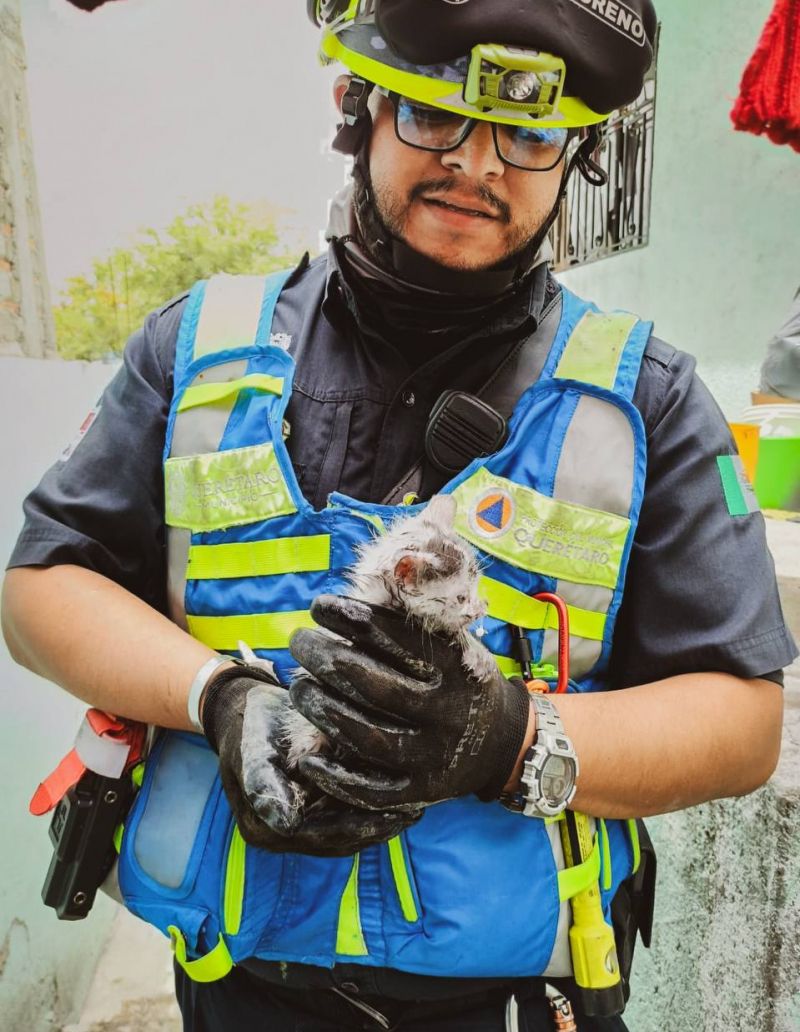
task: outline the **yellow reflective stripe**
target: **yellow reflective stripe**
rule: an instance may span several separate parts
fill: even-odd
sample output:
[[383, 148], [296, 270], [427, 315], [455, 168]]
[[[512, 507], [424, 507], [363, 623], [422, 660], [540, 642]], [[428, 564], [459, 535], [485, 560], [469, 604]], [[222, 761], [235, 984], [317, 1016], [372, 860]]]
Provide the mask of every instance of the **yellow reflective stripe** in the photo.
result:
[[585, 313], [570, 336], [555, 373], [556, 378], [576, 380], [609, 389], [613, 388], [625, 343], [638, 320], [636, 316], [629, 313], [599, 313], [590, 311]]
[[632, 873], [636, 873], [640, 865], [641, 860], [640, 843], [637, 823], [635, 819], [628, 819], [626, 822], [631, 844], [633, 856], [633, 862]]
[[337, 954], [348, 956], [367, 956], [368, 952], [361, 928], [360, 919], [358, 893], [358, 880], [359, 856], [355, 855], [352, 867], [340, 904], [337, 932], [336, 949]]
[[176, 926], [170, 925], [167, 930], [170, 936], [176, 961], [191, 980], [197, 982], [206, 983], [216, 981], [226, 976], [234, 966], [232, 959], [221, 933], [218, 943], [210, 952], [199, 958], [191, 960], [187, 959], [187, 951], [185, 939], [181, 931]]
[[250, 542], [242, 542], [213, 545], [192, 545], [188, 552], [187, 579], [194, 580], [219, 579], [263, 576], [328, 570], [330, 566], [330, 535], [315, 535]]
[[114, 848], [117, 854], [120, 854], [121, 850], [122, 842], [124, 831], [124, 823], [121, 823], [116, 826], [113, 836], [113, 842]]
[[230, 399], [246, 389], [279, 395], [283, 393], [284, 379], [264, 374], [249, 374], [243, 377], [229, 381], [198, 384], [188, 387], [181, 397], [177, 407], [178, 413], [201, 406], [216, 404]]
[[142, 786], [146, 763], [143, 760], [134, 767], [131, 773], [132, 782], [137, 788]]
[[201, 532], [237, 526], [295, 512], [296, 510], [271, 443], [246, 447], [171, 458], [164, 464], [166, 522], [169, 526]]
[[460, 535], [483, 551], [516, 567], [573, 582], [615, 588], [630, 527], [630, 520], [614, 514], [553, 498], [491, 473], [485, 467], [481, 467], [452, 493], [457, 505], [455, 528]]
[[236, 825], [234, 825], [227, 858], [224, 889], [223, 914], [225, 933], [232, 935], [237, 935], [240, 929], [244, 897], [246, 854], [246, 845]]
[[558, 872], [558, 879], [559, 897], [562, 902], [588, 889], [598, 881], [601, 866], [600, 845], [596, 836], [593, 847], [588, 859], [581, 864], [566, 868]]
[[214, 617], [187, 615], [188, 631], [196, 638], [214, 650], [238, 652], [240, 640], [248, 643], [251, 649], [278, 650], [288, 648], [290, 637], [296, 629], [316, 626], [307, 610]]
[[507, 678], [521, 676], [522, 672], [521, 666], [514, 658], [492, 653], [499, 669], [503, 676]]
[[602, 856], [602, 888], [606, 891], [610, 889], [612, 885], [612, 863], [609, 839], [605, 819], [599, 818], [601, 852]]
[[[488, 577], [481, 577], [478, 591], [487, 604], [488, 615], [504, 622], [531, 630], [549, 629], [558, 630], [558, 617], [555, 607], [535, 599], [501, 582]], [[606, 614], [568, 605], [570, 633], [583, 638], [599, 641], [603, 640], [606, 618]]]
[[419, 917], [411, 886], [406, 857], [401, 838], [397, 836], [388, 841], [388, 850], [394, 880], [402, 912], [406, 922], [416, 922]]

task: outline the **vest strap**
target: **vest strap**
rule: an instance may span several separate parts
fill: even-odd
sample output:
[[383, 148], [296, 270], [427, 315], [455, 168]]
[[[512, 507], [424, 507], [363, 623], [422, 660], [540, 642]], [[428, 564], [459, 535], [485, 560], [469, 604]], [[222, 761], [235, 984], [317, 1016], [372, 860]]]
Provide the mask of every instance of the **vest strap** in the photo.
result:
[[600, 844], [596, 835], [593, 847], [588, 859], [581, 864], [565, 868], [558, 872], [559, 899], [563, 902], [597, 884], [601, 868]]
[[623, 312], [605, 313], [586, 311], [573, 331], [562, 354], [555, 373], [556, 378], [576, 380], [611, 390], [614, 386], [624, 347], [632, 330], [639, 320], [632, 314]]
[[240, 640], [246, 642], [254, 650], [287, 650], [292, 633], [299, 628], [312, 628], [316, 626], [308, 610], [295, 611], [213, 617], [187, 615], [188, 631], [196, 638], [216, 651], [238, 652]]
[[224, 382], [198, 384], [185, 389], [177, 407], [178, 414], [193, 408], [225, 401], [238, 396], [243, 390], [252, 390], [282, 396], [284, 383], [283, 378], [260, 374], [249, 374], [240, 378]]
[[[503, 622], [531, 630], [558, 630], [559, 626], [557, 613], [554, 607], [529, 596], [522, 592], [497, 580], [485, 576], [480, 579], [479, 593], [488, 606], [488, 615]], [[597, 641], [603, 640], [607, 615], [568, 605], [570, 632], [579, 637]]]
[[221, 933], [218, 943], [210, 952], [196, 959], [188, 960], [186, 942], [183, 934], [175, 925], [170, 925], [167, 930], [170, 936], [176, 961], [191, 980], [201, 983], [209, 983], [223, 978], [230, 972], [234, 965], [229, 951]]
[[188, 556], [187, 579], [196, 580], [225, 579], [322, 571], [330, 569], [330, 535], [312, 535], [308, 536], [272, 539], [254, 542], [242, 542], [213, 545], [195, 545], [190, 547]]

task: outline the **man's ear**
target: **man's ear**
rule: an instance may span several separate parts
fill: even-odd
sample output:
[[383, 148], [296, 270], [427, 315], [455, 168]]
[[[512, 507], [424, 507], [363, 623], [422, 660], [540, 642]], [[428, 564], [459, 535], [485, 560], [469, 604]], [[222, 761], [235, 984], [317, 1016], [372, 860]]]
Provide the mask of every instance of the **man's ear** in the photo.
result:
[[338, 112], [341, 114], [341, 102], [351, 80], [352, 76], [348, 74], [340, 74], [336, 79], [334, 83], [333, 92], [334, 101]]

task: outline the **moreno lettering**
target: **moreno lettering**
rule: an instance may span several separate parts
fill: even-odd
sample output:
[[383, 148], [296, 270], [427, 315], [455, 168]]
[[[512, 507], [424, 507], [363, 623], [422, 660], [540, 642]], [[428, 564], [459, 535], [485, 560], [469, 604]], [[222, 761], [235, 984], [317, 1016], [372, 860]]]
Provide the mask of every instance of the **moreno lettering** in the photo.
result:
[[639, 46], [644, 46], [646, 39], [646, 33], [642, 22], [638, 15], [620, 0], [571, 0], [571, 2], [583, 8], [586, 12], [603, 21], [612, 28], [624, 35]]

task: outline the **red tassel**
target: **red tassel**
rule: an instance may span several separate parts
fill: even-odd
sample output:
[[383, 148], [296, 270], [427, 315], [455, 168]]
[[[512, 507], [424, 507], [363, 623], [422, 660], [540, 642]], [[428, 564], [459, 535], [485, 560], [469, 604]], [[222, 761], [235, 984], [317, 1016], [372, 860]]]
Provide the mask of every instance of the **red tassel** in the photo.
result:
[[800, 0], [778, 0], [765, 26], [756, 50], [746, 68], [741, 81], [739, 97], [731, 113], [731, 118], [736, 129], [760, 135], [765, 133], [775, 144], [787, 144], [800, 153]]

